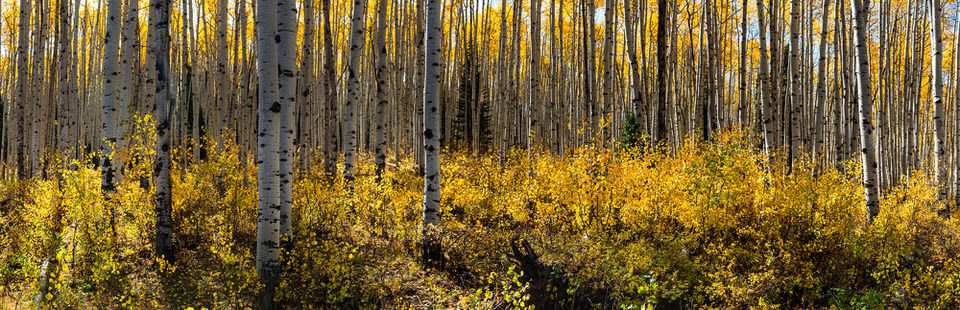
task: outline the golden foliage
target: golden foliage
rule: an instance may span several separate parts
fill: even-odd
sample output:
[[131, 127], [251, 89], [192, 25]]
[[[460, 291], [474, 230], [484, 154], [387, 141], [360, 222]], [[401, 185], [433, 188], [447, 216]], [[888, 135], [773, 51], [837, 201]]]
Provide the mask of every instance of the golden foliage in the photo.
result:
[[[897, 304], [923, 308], [954, 308], [960, 305], [960, 269], [956, 221], [940, 219], [935, 210], [943, 206], [921, 172], [884, 196], [880, 217], [866, 225], [856, 162], [835, 169], [800, 164], [789, 174], [754, 149], [742, 133], [723, 133], [710, 144], [689, 140], [673, 153], [656, 149], [580, 149], [566, 156], [514, 152], [502, 163], [494, 156], [454, 153], [443, 156], [443, 240], [448, 270], [440, 273], [422, 271], [417, 264], [422, 184], [409, 160], [387, 171], [382, 184], [375, 184], [371, 158], [362, 156], [352, 194], [342, 179], [327, 181], [318, 165], [304, 170], [295, 189], [294, 216], [295, 234], [284, 254], [284, 274], [278, 297], [293, 308], [531, 308], [530, 284], [505, 256], [510, 240], [519, 236], [532, 242], [544, 261], [564, 271], [570, 296], [588, 299], [597, 306], [636, 308], [682, 304], [708, 308], [864, 308]], [[0, 196], [17, 200], [0, 208], [0, 304], [29, 304], [36, 301], [41, 266], [52, 248], [59, 263], [47, 303], [57, 308], [253, 308], [257, 285], [253, 258], [256, 222], [256, 167], [240, 162], [233, 145], [205, 145], [211, 156], [200, 164], [187, 164], [189, 149], [175, 150], [172, 170], [177, 261], [171, 266], [155, 259], [152, 248], [154, 212], [149, 176], [153, 153], [150, 126], [140, 126], [128, 149], [116, 155], [126, 164], [120, 190], [106, 201], [99, 189], [99, 175], [90, 158], [71, 164], [80, 168], [58, 171], [55, 179], [0, 183]]]

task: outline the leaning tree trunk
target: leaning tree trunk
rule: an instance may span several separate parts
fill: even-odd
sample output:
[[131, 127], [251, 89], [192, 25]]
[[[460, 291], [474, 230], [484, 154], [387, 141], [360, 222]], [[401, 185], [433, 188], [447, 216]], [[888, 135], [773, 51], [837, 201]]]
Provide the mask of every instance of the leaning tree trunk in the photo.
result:
[[[931, 91], [934, 113], [933, 117], [934, 125], [934, 148], [933, 158], [935, 169], [936, 186], [938, 189], [938, 199], [942, 200], [946, 200], [948, 187], [947, 178], [945, 148], [944, 112], [943, 101], [942, 66], [942, 50], [943, 50], [941, 25], [942, 7], [939, 0], [930, 0], [930, 6], [931, 21], [930, 26], [932, 47], [931, 60]], [[943, 214], [949, 217], [949, 208]]]
[[156, 158], [154, 172], [154, 181], [156, 188], [156, 240], [155, 247], [157, 256], [169, 261], [173, 260], [173, 245], [171, 240], [172, 226], [172, 185], [170, 177], [171, 160], [170, 153], [171, 149], [170, 126], [170, 108], [174, 100], [171, 96], [169, 74], [170, 64], [169, 60], [170, 48], [169, 20], [170, 0], [151, 0], [150, 25], [154, 32], [155, 67], [155, 95], [154, 116], [156, 120], [156, 132], [157, 136], [156, 149]]
[[440, 172], [438, 122], [438, 105], [440, 98], [440, 79], [442, 55], [441, 42], [442, 20], [440, 19], [441, 9], [440, 0], [427, 0], [425, 22], [425, 50], [423, 118], [423, 131], [425, 158], [423, 171], [424, 187], [422, 222], [422, 262], [426, 268], [439, 268], [443, 265], [439, 230], [440, 218], [439, 210], [441, 177]]
[[257, 272], [260, 283], [263, 287], [258, 296], [260, 309], [278, 309], [273, 300], [279, 281], [280, 234], [279, 229], [281, 197], [279, 187], [279, 140], [278, 125], [281, 106], [279, 102], [278, 76], [277, 33], [277, 0], [257, 0], [256, 25], [257, 23], [259, 96], [258, 121], [258, 213], [256, 259]]
[[121, 0], [109, 0], [107, 6], [107, 22], [104, 40], [104, 51], [102, 69], [104, 75], [103, 88], [103, 108], [101, 154], [101, 175], [102, 181], [101, 188], [105, 195], [112, 193], [116, 190], [115, 179], [116, 168], [111, 164], [117, 139], [118, 120], [117, 99], [118, 94], [117, 87], [117, 81], [120, 77], [118, 70], [118, 63], [119, 45], [116, 39], [120, 29]]
[[385, 128], [385, 115], [389, 99], [387, 81], [389, 74], [388, 69], [389, 61], [386, 43], [387, 22], [386, 18], [387, 14], [387, 0], [381, 0], [377, 2], [378, 27], [375, 36], [375, 46], [377, 55], [376, 64], [376, 81], [377, 85], [376, 102], [376, 127], [374, 131], [375, 139], [375, 171], [377, 184], [381, 181], [386, 162], [387, 128]]
[[292, 179], [295, 129], [296, 87], [297, 65], [297, 53], [296, 46], [298, 21], [296, 4], [294, 0], [278, 0], [277, 31], [278, 65], [279, 115], [279, 136], [278, 155], [280, 191], [280, 225], [281, 240], [286, 244], [291, 238], [291, 224], [290, 219], [293, 201], [292, 194]]
[[872, 122], [872, 113], [873, 107], [869, 57], [867, 46], [867, 22], [869, 10], [869, 0], [852, 0], [853, 4], [855, 47], [858, 98], [862, 169], [864, 191], [868, 220], [871, 221], [879, 212], [879, 192], [877, 184], [877, 167], [875, 150], [874, 129]]

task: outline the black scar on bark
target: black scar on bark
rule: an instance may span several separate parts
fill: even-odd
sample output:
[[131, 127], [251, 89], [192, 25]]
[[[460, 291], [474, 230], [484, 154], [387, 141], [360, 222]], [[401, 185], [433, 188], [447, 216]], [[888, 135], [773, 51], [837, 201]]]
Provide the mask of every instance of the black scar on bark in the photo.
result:
[[424, 137], [428, 139], [431, 139], [433, 137], [433, 133], [431, 129], [426, 129], [424, 132]]
[[281, 111], [281, 104], [280, 106], [279, 102], [274, 102], [269, 109], [271, 112], [278, 113]]

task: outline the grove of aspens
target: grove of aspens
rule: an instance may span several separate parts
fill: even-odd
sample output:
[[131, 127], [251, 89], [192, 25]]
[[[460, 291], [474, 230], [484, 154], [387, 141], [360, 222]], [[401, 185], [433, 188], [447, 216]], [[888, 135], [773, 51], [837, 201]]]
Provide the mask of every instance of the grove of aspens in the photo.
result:
[[0, 0], [0, 309], [936, 309], [960, 309], [960, 5], [954, 0]]

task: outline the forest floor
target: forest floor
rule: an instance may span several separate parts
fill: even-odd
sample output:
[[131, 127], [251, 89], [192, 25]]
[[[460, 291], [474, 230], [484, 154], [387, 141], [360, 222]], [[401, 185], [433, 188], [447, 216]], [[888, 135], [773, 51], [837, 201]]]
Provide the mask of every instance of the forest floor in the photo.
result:
[[[294, 237], [285, 256], [279, 299], [290, 308], [396, 309], [583, 308], [817, 308], [872, 309], [883, 307], [949, 309], [960, 308], [960, 236], [955, 219], [945, 220], [936, 214], [946, 203], [935, 200], [936, 191], [922, 171], [900, 186], [884, 193], [879, 217], [867, 224], [856, 161], [835, 168], [799, 163], [788, 174], [776, 158], [773, 165], [740, 134], [727, 132], [709, 144], [688, 142], [669, 154], [651, 149], [579, 149], [564, 156], [513, 152], [502, 165], [497, 156], [452, 152], [442, 157], [442, 226], [445, 263], [443, 270], [423, 271], [418, 262], [422, 182], [409, 161], [388, 169], [381, 184], [375, 184], [369, 153], [361, 158], [352, 192], [341, 180], [327, 182], [318, 168], [305, 169], [295, 187]], [[257, 288], [254, 255], [257, 205], [256, 168], [242, 164], [228, 145], [198, 164], [184, 164], [188, 149], [175, 152], [173, 183], [176, 263], [163, 265], [153, 256], [154, 210], [149, 185], [150, 149], [133, 147], [121, 154], [127, 164], [119, 190], [108, 200], [101, 195], [99, 173], [88, 160], [47, 180], [0, 183], [0, 271], [0, 309], [22, 309], [41, 301], [53, 308], [132, 309], [252, 309]]]

